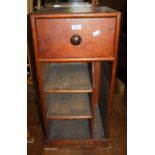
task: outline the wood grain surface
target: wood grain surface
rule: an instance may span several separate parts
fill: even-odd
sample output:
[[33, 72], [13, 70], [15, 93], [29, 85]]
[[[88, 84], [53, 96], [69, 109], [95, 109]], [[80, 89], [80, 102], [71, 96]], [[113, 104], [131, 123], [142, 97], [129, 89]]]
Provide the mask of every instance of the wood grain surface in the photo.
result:
[[[115, 30], [116, 18], [97, 18], [67, 19], [50, 19], [46, 18], [48, 19], [36, 19], [36, 24], [38, 47], [38, 52], [39, 58], [51, 59], [62, 58], [109, 58], [113, 57], [113, 50], [114, 42]], [[78, 34], [81, 38], [81, 42], [80, 44], [76, 46], [71, 44], [70, 40], [71, 38], [74, 34]], [[82, 29], [78, 30], [74, 30], [72, 29], [72, 25], [80, 25]]]
[[92, 92], [92, 87], [91, 80], [89, 74], [87, 63], [47, 63], [41, 63], [42, 69], [41, 68], [42, 74], [42, 76], [44, 80], [44, 92], [50, 93], [53, 92], [71, 92], [69, 93], [78, 92]]

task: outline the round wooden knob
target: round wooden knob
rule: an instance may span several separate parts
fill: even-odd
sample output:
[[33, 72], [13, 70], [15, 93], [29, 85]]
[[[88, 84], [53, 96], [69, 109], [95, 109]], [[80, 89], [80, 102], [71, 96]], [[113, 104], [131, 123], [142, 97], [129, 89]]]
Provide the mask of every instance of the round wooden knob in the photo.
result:
[[80, 35], [75, 34], [75, 35], [72, 36], [70, 40], [71, 44], [74, 45], [79, 45], [81, 43], [81, 39]]

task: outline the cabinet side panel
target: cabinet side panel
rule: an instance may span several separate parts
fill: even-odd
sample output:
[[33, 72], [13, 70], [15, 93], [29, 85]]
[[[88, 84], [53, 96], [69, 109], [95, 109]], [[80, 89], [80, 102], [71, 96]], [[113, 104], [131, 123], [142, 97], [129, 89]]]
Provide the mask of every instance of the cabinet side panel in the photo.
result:
[[107, 110], [108, 100], [110, 85], [111, 68], [111, 62], [102, 62], [100, 66], [101, 70], [100, 68], [100, 76], [99, 91], [99, 104], [98, 104], [101, 117], [102, 123], [102, 124], [104, 131], [106, 131], [106, 127], [107, 121], [106, 123], [107, 119], [106, 121], [107, 117]]
[[36, 25], [36, 21], [34, 15], [33, 17], [33, 13], [30, 17], [31, 21], [31, 25], [32, 33], [33, 44], [35, 63], [37, 77], [37, 81], [39, 92], [40, 105], [42, 114], [42, 118], [44, 126], [43, 130], [44, 129], [45, 138], [47, 138], [48, 130], [48, 123], [46, 119], [45, 108], [44, 101], [43, 90], [43, 86], [41, 74], [41, 68], [40, 64], [38, 60], [38, 49], [37, 38]]

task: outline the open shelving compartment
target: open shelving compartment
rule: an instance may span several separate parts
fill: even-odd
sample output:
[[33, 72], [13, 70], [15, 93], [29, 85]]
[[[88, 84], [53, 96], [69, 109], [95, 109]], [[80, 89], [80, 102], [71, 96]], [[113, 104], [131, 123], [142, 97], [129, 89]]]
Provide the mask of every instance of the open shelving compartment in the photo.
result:
[[47, 141], [49, 142], [60, 141], [64, 142], [65, 141], [75, 141], [80, 140], [81, 142], [87, 140], [104, 140], [105, 138], [103, 119], [105, 119], [101, 117], [103, 116], [102, 112], [104, 107], [102, 105], [95, 103], [94, 97], [96, 90], [95, 91], [94, 70], [94, 63], [92, 62], [87, 63], [87, 62], [83, 63], [77, 62], [79, 63], [40, 63], [42, 83], [43, 83], [43, 92], [45, 109], [46, 113], [46, 117], [48, 129], [48, 136]]
[[42, 63], [41, 66], [42, 74], [43, 78], [44, 92], [47, 93], [53, 93], [68, 92], [72, 93], [77, 92], [92, 92], [93, 90], [90, 75], [88, 67], [87, 63]]
[[102, 124], [98, 108], [98, 106], [96, 106], [95, 109], [95, 114], [94, 127], [94, 131], [91, 137], [91, 133], [89, 121], [88, 119], [65, 119], [67, 120], [55, 119], [48, 122], [50, 123], [49, 138], [51, 140], [80, 140], [93, 138], [94, 139], [100, 139], [104, 138], [104, 131], [102, 127]]

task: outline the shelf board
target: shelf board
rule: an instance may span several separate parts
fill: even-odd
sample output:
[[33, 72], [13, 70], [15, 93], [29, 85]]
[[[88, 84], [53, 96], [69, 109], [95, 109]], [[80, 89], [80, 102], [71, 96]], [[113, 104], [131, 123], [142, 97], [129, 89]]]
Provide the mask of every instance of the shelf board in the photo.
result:
[[[89, 121], [90, 120], [52, 120], [51, 119], [50, 124], [49, 141], [60, 140], [69, 140], [86, 139], [90, 139]], [[105, 138], [101, 120], [97, 104], [95, 108], [95, 113], [94, 128], [93, 139], [103, 139]]]
[[[43, 69], [44, 73], [42, 72], [43, 79], [44, 83], [44, 92], [47, 93], [63, 93], [67, 92], [69, 93], [88, 92], [92, 92], [92, 86], [89, 74], [87, 63], [46, 63], [41, 63], [42, 71]], [[46, 70], [46, 74], [45, 72]], [[47, 69], [44, 69], [45, 68]]]
[[91, 118], [90, 102], [89, 99], [88, 94], [84, 93], [83, 94], [79, 93], [77, 94], [48, 94], [46, 98], [47, 108], [47, 118], [50, 119], [84, 119]]

